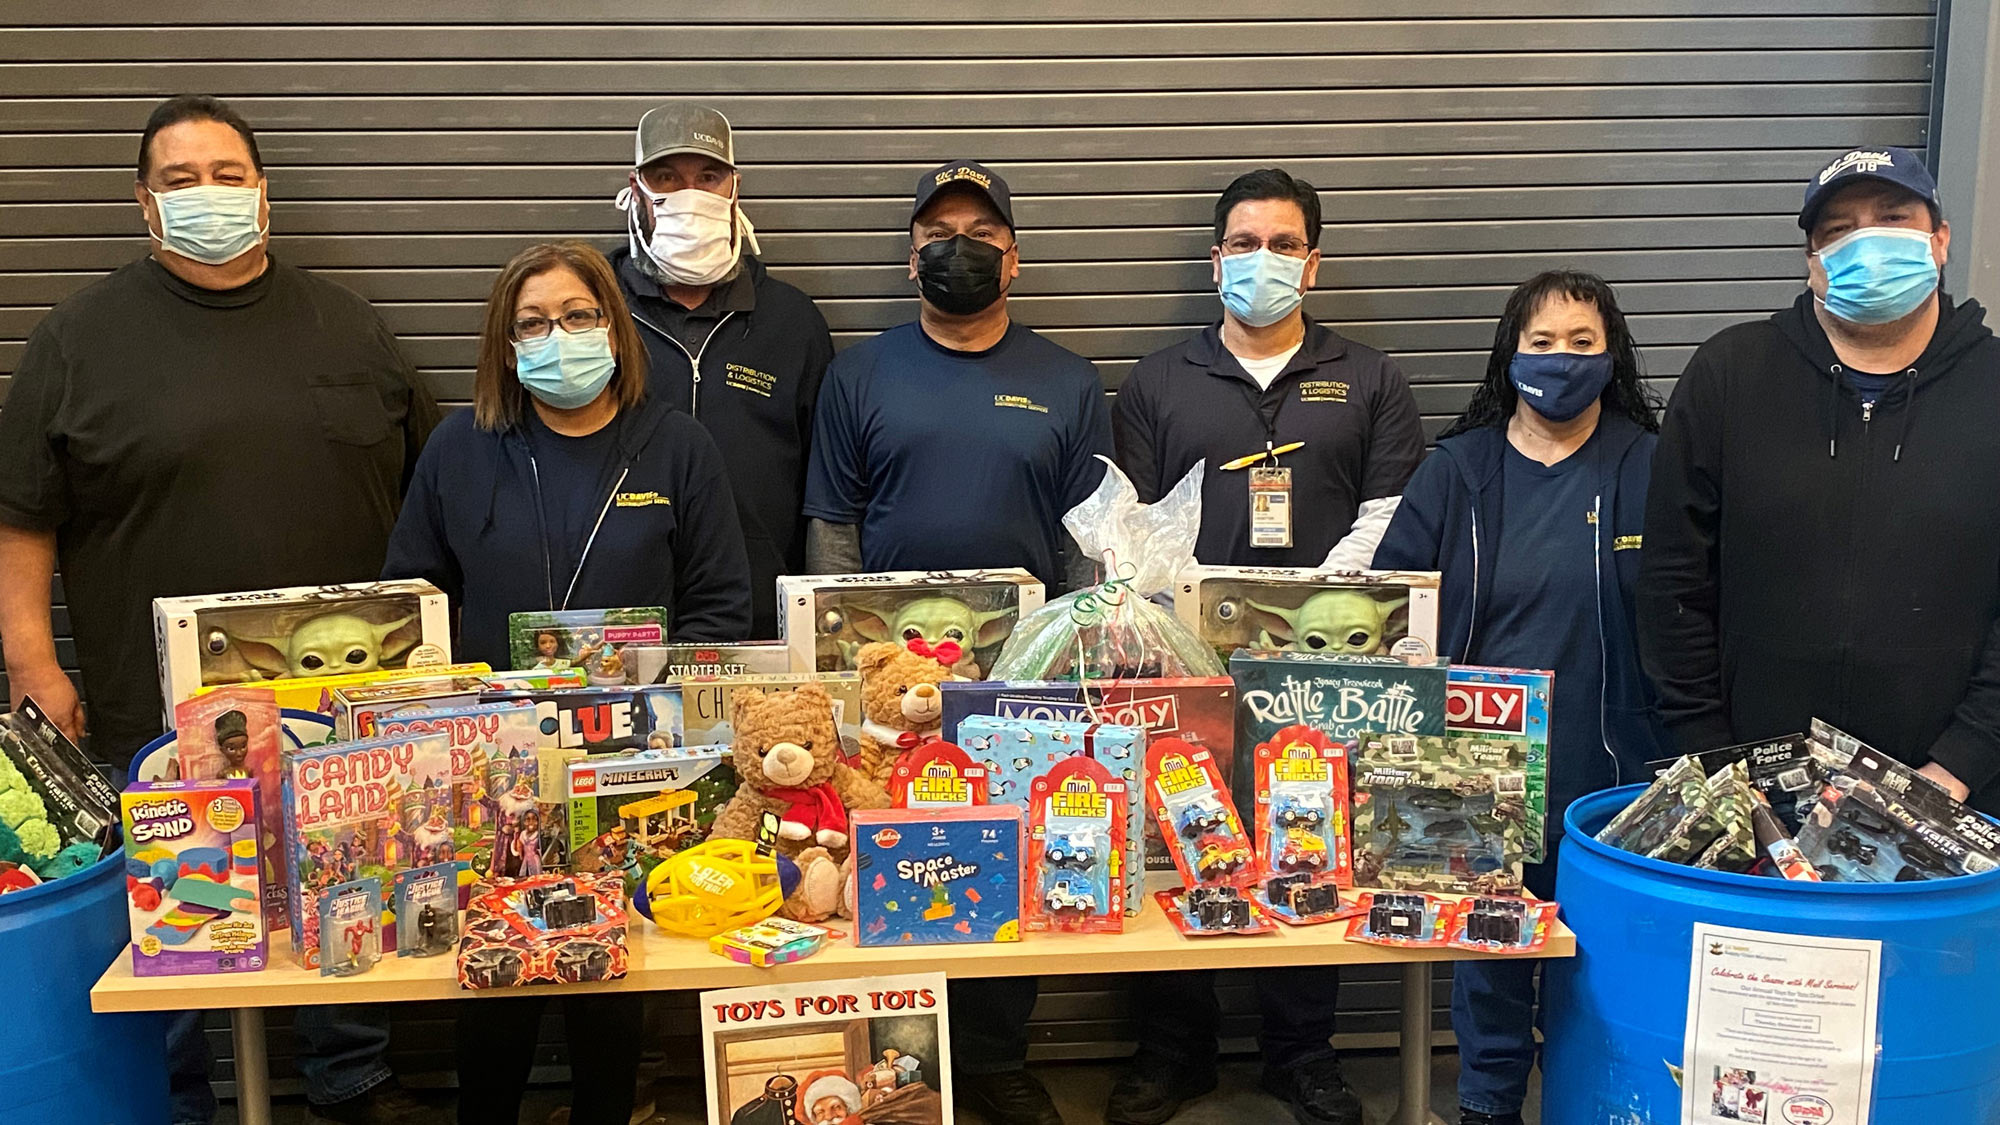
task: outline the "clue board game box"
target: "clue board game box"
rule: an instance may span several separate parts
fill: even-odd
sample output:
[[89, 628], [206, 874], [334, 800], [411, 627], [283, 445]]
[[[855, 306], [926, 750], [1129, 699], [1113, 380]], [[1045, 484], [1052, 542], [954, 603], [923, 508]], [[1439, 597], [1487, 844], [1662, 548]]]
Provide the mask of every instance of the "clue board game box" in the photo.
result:
[[787, 691], [808, 683], [818, 683], [832, 699], [835, 723], [845, 756], [851, 761], [860, 753], [860, 729], [863, 718], [860, 675], [857, 671], [805, 672], [717, 677], [694, 676], [680, 681], [686, 743], [691, 745], [730, 744], [734, 742], [734, 695], [741, 688], [754, 688], [766, 692]]
[[1020, 936], [1021, 866], [1021, 808], [1015, 805], [991, 805], [954, 809], [909, 810], [905, 809], [856, 810], [851, 819], [854, 865], [855, 941], [862, 946], [1017, 941]]
[[233, 779], [133, 783], [121, 796], [133, 975], [150, 976], [256, 971], [266, 967], [269, 934], [262, 922], [256, 782], [241, 778]]
[[178, 779], [190, 781], [236, 778], [252, 779], [263, 798], [257, 802], [257, 838], [264, 927], [267, 934], [289, 926], [285, 901], [289, 860], [282, 846], [281, 755], [287, 743], [274, 693], [261, 685], [233, 685], [175, 704], [174, 765]]
[[349, 585], [319, 586], [153, 599], [153, 618], [163, 701], [168, 710], [203, 686], [376, 671], [380, 669], [444, 664], [449, 662], [451, 622], [446, 596], [427, 580], [402, 580]]
[[367, 740], [384, 736], [377, 727], [381, 717], [401, 711], [452, 708], [477, 704], [480, 693], [487, 689], [483, 677], [464, 675], [337, 687], [328, 692], [328, 702], [335, 725], [336, 741]]
[[1480, 736], [1483, 740], [1519, 740], [1527, 784], [1528, 819], [1523, 826], [1525, 863], [1541, 863], [1546, 857], [1547, 762], [1553, 689], [1553, 672], [1458, 665], [1449, 669], [1447, 681], [1446, 727], [1449, 733]]
[[503, 877], [520, 866], [524, 854], [521, 842], [537, 806], [539, 733], [535, 709], [527, 703], [473, 704], [467, 706], [403, 711], [376, 717], [370, 722], [383, 738], [441, 734], [449, 739], [454, 860], [458, 868], [459, 908], [467, 903], [472, 883], [493, 874], [497, 866]]
[[[1109, 724], [1071, 723], [972, 715], [959, 722], [956, 744], [987, 770], [990, 802], [1019, 804], [1029, 801], [1034, 780], [1046, 774], [1056, 762], [1082, 753], [1104, 764], [1113, 777], [1130, 781], [1143, 769], [1148, 736], [1141, 727]], [[1127, 801], [1126, 872], [1137, 873], [1146, 870], [1145, 839], [1138, 820], [1144, 816], [1143, 801]], [[1144, 896], [1132, 893], [1125, 898], [1127, 916], [1137, 912]]]
[[590, 756], [566, 763], [566, 792], [569, 798], [569, 850], [572, 870], [589, 874], [616, 872], [625, 878], [628, 894], [658, 863], [706, 839], [717, 810], [735, 794], [738, 780], [726, 745], [649, 748], [616, 755]]
[[[293, 751], [284, 757], [283, 785], [285, 844], [291, 856], [292, 884], [288, 889], [288, 909], [295, 953], [305, 968], [319, 967], [316, 919], [320, 918], [320, 898], [331, 886], [370, 877], [392, 887], [396, 872], [451, 861], [455, 854], [450, 738], [442, 733], [415, 736], [326, 745]], [[384, 939], [394, 946], [394, 919], [385, 911]]]
[[667, 612], [663, 607], [517, 612], [509, 615], [508, 631], [512, 664], [516, 670], [583, 670], [591, 686], [612, 687], [640, 682], [623, 653], [628, 646], [658, 646], [665, 643]]
[[777, 579], [781, 635], [789, 645], [792, 671], [834, 671], [855, 669], [858, 650], [867, 643], [883, 641], [919, 642], [928, 648], [948, 643], [956, 645], [962, 655], [953, 672], [968, 679], [981, 679], [1020, 620], [1044, 604], [1044, 586], [1025, 570], [1016, 568], [979, 571], [907, 571], [849, 575], [785, 576]]
[[678, 683], [689, 677], [724, 677], [779, 674], [791, 671], [788, 646], [781, 640], [728, 644], [670, 644], [654, 646], [630, 645], [624, 651], [625, 664], [638, 684]]
[[[942, 737], [952, 739], [964, 717], [976, 715], [1143, 727], [1149, 739], [1174, 736], [1211, 752], [1227, 783], [1234, 777], [1235, 685], [1227, 676], [1124, 681], [1108, 684], [1045, 681], [992, 681], [948, 682], [941, 685], [943, 702]], [[1157, 823], [1141, 815], [1146, 862], [1154, 871], [1174, 871], [1173, 861], [1159, 837]], [[1137, 793], [1141, 784], [1138, 762], [1105, 763]]]
[[1175, 613], [1225, 660], [1238, 648], [1363, 656], [1390, 655], [1428, 661], [1438, 656], [1438, 573], [1432, 572], [1358, 571], [1197, 566], [1183, 570], [1176, 588]]

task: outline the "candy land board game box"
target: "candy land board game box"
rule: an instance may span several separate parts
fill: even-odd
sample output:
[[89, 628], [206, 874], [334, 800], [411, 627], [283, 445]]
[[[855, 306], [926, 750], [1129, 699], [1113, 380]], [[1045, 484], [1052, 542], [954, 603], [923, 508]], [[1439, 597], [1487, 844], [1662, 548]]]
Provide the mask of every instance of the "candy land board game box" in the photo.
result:
[[256, 786], [250, 779], [137, 783], [127, 788], [121, 797], [134, 976], [149, 976], [252, 971], [264, 969], [269, 951], [259, 905], [259, 851]]
[[[450, 739], [441, 733], [413, 737], [335, 744], [291, 751], [284, 759], [285, 844], [291, 854], [292, 882], [287, 899], [296, 955], [305, 968], [319, 967], [317, 931], [321, 896], [330, 886], [370, 877], [392, 886], [396, 872], [452, 860], [454, 855]], [[393, 918], [385, 918], [383, 938], [393, 946]]]
[[383, 737], [377, 725], [382, 717], [402, 711], [461, 707], [477, 703], [479, 693], [486, 689], [484, 678], [474, 675], [398, 680], [390, 682], [337, 687], [328, 692], [328, 702], [335, 725], [335, 738], [339, 741], [366, 740]]
[[1021, 809], [1014, 805], [991, 805], [954, 809], [910, 810], [903, 809], [857, 810], [851, 815], [856, 941], [863, 946], [1017, 941], [1020, 936], [1021, 866]]
[[536, 808], [539, 777], [537, 758], [539, 735], [534, 708], [528, 704], [474, 704], [470, 706], [402, 711], [373, 720], [380, 736], [391, 738], [441, 733], [449, 739], [455, 862], [458, 866], [459, 909], [468, 903], [471, 884], [494, 873], [497, 855], [504, 870], [520, 866], [522, 834]]

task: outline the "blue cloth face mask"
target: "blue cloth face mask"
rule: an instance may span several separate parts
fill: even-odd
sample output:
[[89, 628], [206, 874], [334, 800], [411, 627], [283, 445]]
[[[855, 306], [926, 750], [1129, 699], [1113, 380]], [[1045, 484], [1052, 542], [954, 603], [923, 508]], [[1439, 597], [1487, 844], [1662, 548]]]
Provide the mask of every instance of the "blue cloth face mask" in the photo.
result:
[[1224, 305], [1237, 320], [1254, 327], [1268, 326], [1287, 316], [1301, 304], [1305, 259], [1289, 257], [1261, 248], [1250, 253], [1227, 255], [1220, 259], [1220, 295]]
[[1912, 313], [1938, 288], [1940, 270], [1931, 253], [1932, 235], [1907, 228], [1860, 228], [1831, 242], [1816, 252], [1827, 277], [1827, 291], [1821, 303], [1833, 316], [1850, 323], [1870, 325], [1892, 322]]
[[1566, 422], [1578, 417], [1591, 403], [1599, 400], [1612, 375], [1612, 358], [1609, 352], [1590, 354], [1560, 352], [1531, 354], [1516, 352], [1510, 364], [1509, 377], [1524, 401], [1537, 413], [1551, 421]]
[[261, 188], [220, 185], [201, 185], [164, 192], [152, 192], [160, 219], [162, 247], [176, 254], [209, 265], [222, 265], [246, 253], [260, 242], [269, 228], [258, 221], [264, 194]]
[[555, 409], [574, 410], [592, 403], [608, 384], [617, 367], [611, 351], [608, 325], [573, 333], [554, 326], [546, 337], [514, 343], [517, 375], [523, 387], [538, 400]]

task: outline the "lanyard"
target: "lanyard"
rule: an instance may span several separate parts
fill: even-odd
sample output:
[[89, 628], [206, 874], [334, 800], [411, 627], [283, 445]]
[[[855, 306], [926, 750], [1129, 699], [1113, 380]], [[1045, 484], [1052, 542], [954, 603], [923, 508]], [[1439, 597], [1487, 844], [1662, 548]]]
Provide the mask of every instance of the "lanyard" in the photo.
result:
[[597, 518], [583, 546], [560, 606], [556, 602], [553, 592], [552, 571], [552, 553], [550, 545], [538, 464], [531, 446], [528, 452], [532, 480], [536, 495], [536, 513], [541, 534], [548, 605], [550, 611], [567, 610], [576, 585], [613, 500], [629, 474], [630, 465], [623, 467], [616, 482], [606, 496]]

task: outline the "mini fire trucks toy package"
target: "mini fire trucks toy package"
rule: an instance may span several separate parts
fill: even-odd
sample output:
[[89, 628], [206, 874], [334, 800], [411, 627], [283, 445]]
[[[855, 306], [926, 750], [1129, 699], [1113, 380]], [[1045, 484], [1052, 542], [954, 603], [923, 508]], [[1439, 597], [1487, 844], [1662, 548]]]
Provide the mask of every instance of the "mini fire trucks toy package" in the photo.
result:
[[921, 810], [899, 809], [855, 810], [851, 815], [854, 874], [852, 887], [857, 945], [872, 946], [1019, 941], [1021, 928], [1021, 809], [1015, 805], [989, 805], [954, 809]]
[[127, 890], [134, 976], [255, 971], [265, 967], [268, 955], [267, 935], [259, 905], [259, 836], [256, 783], [248, 779], [133, 783], [121, 796]]
[[628, 965], [627, 926], [621, 879], [615, 874], [575, 875], [549, 873], [525, 879], [480, 883], [475, 889], [459, 938], [456, 965], [460, 988], [472, 990], [600, 981], [624, 977]]
[[1473, 736], [1488, 742], [1519, 740], [1527, 785], [1528, 816], [1523, 825], [1524, 863], [1540, 863], [1546, 859], [1547, 764], [1554, 672], [1458, 665], [1449, 668], [1447, 680], [1446, 725], [1447, 733]]
[[979, 571], [905, 571], [865, 574], [779, 577], [777, 590], [781, 635], [789, 646], [792, 672], [854, 670], [860, 648], [870, 642], [897, 641], [927, 656], [949, 643], [960, 653], [953, 672], [968, 679], [982, 679], [1022, 617], [1042, 607], [1046, 596], [1042, 583], [1022, 568]]
[[906, 753], [894, 768], [889, 788], [896, 807], [915, 809], [960, 808], [988, 804], [989, 786], [986, 767], [973, 762], [963, 749], [949, 742], [935, 740]]
[[1254, 748], [1256, 830], [1257, 849], [1272, 877], [1259, 890], [1264, 905], [1278, 918], [1292, 925], [1331, 920], [1340, 910], [1337, 887], [1353, 885], [1348, 817], [1349, 781], [1345, 747], [1312, 727], [1296, 725], [1282, 728]]
[[1209, 753], [1170, 737], [1149, 745], [1146, 762], [1146, 801], [1174, 857], [1184, 888], [1181, 892], [1161, 891], [1155, 896], [1171, 921], [1182, 934], [1195, 936], [1229, 932], [1242, 933], [1266, 932], [1275, 927], [1247, 891], [1266, 875]]
[[1447, 944], [1459, 902], [1420, 892], [1380, 890], [1362, 892], [1358, 897], [1355, 914], [1349, 921], [1347, 940], [1380, 945], [1429, 947]]
[[1464, 736], [1385, 735], [1364, 737], [1352, 761], [1354, 878], [1359, 886], [1481, 894], [1516, 893], [1521, 887], [1524, 825], [1527, 815], [1527, 787], [1518, 741], [1491, 742]]
[[1075, 756], [1058, 763], [1031, 785], [1027, 851], [1028, 875], [1023, 907], [1023, 929], [1032, 932], [1122, 933], [1128, 876], [1125, 864], [1126, 807], [1133, 797], [1125, 780], [1114, 777], [1101, 761]]
[[1487, 953], [1534, 954], [1545, 946], [1549, 930], [1560, 910], [1557, 903], [1510, 896], [1481, 896], [1461, 901], [1453, 912], [1447, 940], [1448, 945]]

